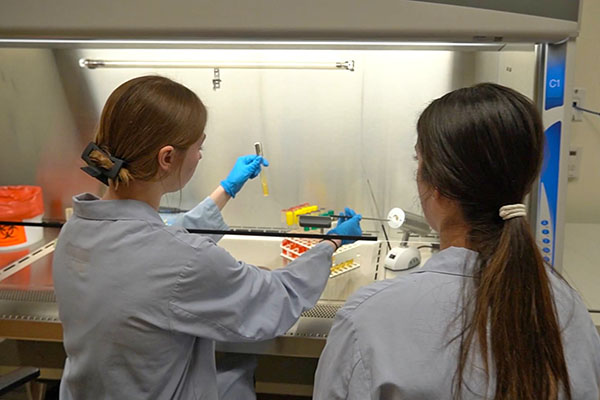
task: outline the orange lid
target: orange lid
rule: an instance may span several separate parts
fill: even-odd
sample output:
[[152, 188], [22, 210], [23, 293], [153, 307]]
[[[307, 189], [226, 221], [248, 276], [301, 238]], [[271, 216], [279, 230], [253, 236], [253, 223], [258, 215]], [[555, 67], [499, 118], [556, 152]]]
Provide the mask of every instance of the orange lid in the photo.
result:
[[31, 186], [22, 185], [18, 186], [0, 186], [0, 219], [7, 220], [19, 221], [32, 218], [43, 213], [44, 209], [42, 193], [41, 187], [37, 186]]

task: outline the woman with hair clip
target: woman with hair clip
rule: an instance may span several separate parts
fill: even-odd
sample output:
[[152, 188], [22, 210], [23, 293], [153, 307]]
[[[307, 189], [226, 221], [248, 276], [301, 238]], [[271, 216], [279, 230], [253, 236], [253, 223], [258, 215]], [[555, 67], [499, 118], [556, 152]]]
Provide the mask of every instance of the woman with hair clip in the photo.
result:
[[[85, 171], [109, 186], [102, 199], [88, 193], [74, 196], [74, 214], [61, 230], [54, 257], [53, 274], [67, 356], [60, 388], [60, 399], [218, 399], [221, 395], [236, 398], [231, 392], [225, 394], [217, 383], [214, 341], [236, 342], [266, 340], [285, 333], [306, 309], [313, 307], [327, 283], [334, 251], [348, 240], [325, 240], [282, 269], [266, 271], [237, 260], [214, 243], [221, 238], [191, 234], [181, 227], [166, 227], [157, 212], [163, 194], [179, 190], [190, 180], [201, 157], [207, 113], [200, 99], [186, 87], [161, 76], [145, 76], [125, 82], [110, 95], [104, 107], [95, 139], [84, 151]], [[180, 224], [186, 227], [227, 230], [220, 211], [239, 191], [247, 180], [256, 177], [267, 161], [257, 156], [241, 156], [229, 174], [207, 198], [182, 218]], [[336, 235], [361, 235], [360, 216], [346, 208], [348, 218], [328, 233]], [[244, 398], [254, 397], [253, 393], [245, 392]]]
[[430, 225], [440, 234], [440, 250], [421, 269], [407, 276], [375, 283], [356, 292], [338, 313], [317, 369], [313, 399], [474, 399], [519, 400], [575, 399], [598, 400], [600, 380], [600, 338], [582, 301], [572, 288], [544, 262], [531, 232], [523, 202], [539, 172], [543, 157], [544, 141], [543, 125], [535, 107], [525, 96], [500, 85], [488, 83], [453, 91], [432, 102], [420, 116], [417, 126], [416, 156], [418, 160], [417, 185], [423, 211]]

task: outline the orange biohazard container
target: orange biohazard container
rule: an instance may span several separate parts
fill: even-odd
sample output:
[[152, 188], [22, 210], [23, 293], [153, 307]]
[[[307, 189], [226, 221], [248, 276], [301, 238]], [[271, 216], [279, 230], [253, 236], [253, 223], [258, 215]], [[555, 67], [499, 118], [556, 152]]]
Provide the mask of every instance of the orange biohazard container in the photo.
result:
[[[44, 211], [42, 192], [41, 187], [35, 186], [0, 186], [0, 220], [7, 221], [41, 222]], [[11, 251], [29, 246], [39, 241], [43, 238], [43, 228], [39, 227], [31, 227], [4, 225], [0, 225], [0, 251]]]

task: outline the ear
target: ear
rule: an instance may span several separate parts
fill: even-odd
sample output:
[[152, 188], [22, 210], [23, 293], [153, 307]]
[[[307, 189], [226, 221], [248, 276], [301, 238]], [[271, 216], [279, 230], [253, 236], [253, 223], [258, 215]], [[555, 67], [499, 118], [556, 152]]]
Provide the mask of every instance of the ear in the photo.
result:
[[170, 172], [174, 168], [175, 164], [175, 150], [173, 146], [168, 145], [161, 148], [158, 153], [157, 158], [158, 163], [159, 167], [159, 170], [165, 172]]
[[434, 188], [433, 187], [431, 196], [432, 198], [438, 206], [444, 209], [453, 208], [457, 206], [457, 201], [453, 199], [447, 197], [442, 194], [438, 189], [439, 188]]
[[437, 187], [433, 187], [431, 191], [431, 194], [432, 198], [439, 202], [447, 200], [450, 200], [441, 194]]

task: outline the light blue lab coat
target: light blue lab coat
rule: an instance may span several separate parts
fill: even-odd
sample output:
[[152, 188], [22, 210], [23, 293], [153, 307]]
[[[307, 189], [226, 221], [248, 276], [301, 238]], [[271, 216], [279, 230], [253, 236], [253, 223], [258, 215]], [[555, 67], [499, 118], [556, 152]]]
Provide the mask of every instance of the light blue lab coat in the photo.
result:
[[[256, 355], [247, 354], [222, 353], [216, 360], [216, 379], [218, 395], [219, 400], [256, 400], [254, 376], [258, 361]], [[178, 216], [173, 223], [174, 226], [181, 226], [187, 229], [202, 229], [225, 230], [230, 229], [223, 220], [219, 210], [210, 199], [208, 199], [198, 204], [194, 209]], [[222, 235], [206, 235], [213, 239], [216, 243], [221, 239]]]
[[[214, 341], [252, 341], [269, 339], [287, 332], [303, 311], [314, 306], [327, 282], [331, 265], [332, 245], [319, 244], [283, 269], [269, 272], [236, 260], [207, 236], [186, 233], [182, 227], [166, 227], [157, 212], [145, 203], [133, 200], [100, 200], [90, 193], [74, 197], [74, 215], [61, 230], [54, 257], [53, 273], [60, 318], [64, 328], [64, 345], [67, 355], [60, 391], [61, 399], [218, 399], [214, 355]], [[207, 199], [200, 206], [208, 228], [222, 229], [224, 222], [213, 200]]]
[[[338, 312], [317, 368], [313, 400], [351, 400], [384, 399], [423, 400], [452, 398], [452, 382], [456, 367], [459, 341], [446, 345], [460, 330], [460, 321], [453, 323], [461, 307], [463, 284], [471, 284], [478, 253], [462, 248], [451, 247], [436, 254], [417, 272], [394, 279], [375, 283], [356, 292]], [[554, 275], [549, 274], [557, 308], [573, 398], [579, 400], [598, 400], [600, 380], [600, 338], [583, 303], [575, 291]], [[477, 367], [466, 376], [469, 389], [463, 389], [463, 399], [483, 399], [486, 393], [481, 357], [473, 361]], [[486, 398], [493, 398], [495, 383], [491, 379]]]

